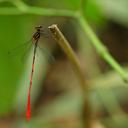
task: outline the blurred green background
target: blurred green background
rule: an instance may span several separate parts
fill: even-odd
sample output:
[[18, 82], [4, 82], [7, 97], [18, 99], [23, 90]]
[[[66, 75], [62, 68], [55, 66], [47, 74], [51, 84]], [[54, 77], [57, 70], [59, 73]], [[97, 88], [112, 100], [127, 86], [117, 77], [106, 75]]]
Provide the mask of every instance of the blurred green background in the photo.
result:
[[[41, 38], [40, 42], [50, 55], [45, 55], [48, 53], [38, 51], [36, 61], [32, 91], [32, 119], [28, 124], [25, 120], [25, 114], [27, 98], [27, 93], [29, 85], [29, 80], [31, 69], [32, 56], [33, 54], [32, 48], [28, 49], [23, 44], [31, 39], [32, 35], [35, 31], [35, 26], [42, 25], [45, 29], [52, 24], [57, 24], [67, 38], [78, 57], [86, 79], [91, 89], [89, 98], [91, 105], [94, 120], [92, 128], [127, 128], [128, 126], [127, 114], [128, 110], [127, 93], [127, 84], [123, 82], [119, 76], [98, 54], [90, 42], [90, 40], [86, 35], [76, 19], [71, 16], [61, 15], [55, 14], [50, 16], [48, 12], [41, 14], [41, 8], [50, 9], [65, 10], [70, 10], [75, 13], [78, 11], [82, 10], [84, 16], [98, 37], [109, 50], [111, 54], [124, 69], [127, 73], [128, 53], [128, 13], [127, 9], [128, 5], [128, 0], [75, 0], [26, 0], [22, 1], [18, 0], [0, 0], [0, 79], [0, 128], [43, 128], [41, 127], [50, 128], [80, 128], [85, 127], [81, 116], [84, 110], [83, 104], [82, 93], [80, 88], [78, 79], [65, 55], [55, 41], [51, 38]], [[30, 7], [37, 7], [39, 13], [34, 13], [37, 11]], [[51, 54], [54, 57], [55, 61], [50, 61]], [[9, 51], [13, 52], [11, 56], [7, 55]], [[28, 55], [24, 55], [25, 52]]]

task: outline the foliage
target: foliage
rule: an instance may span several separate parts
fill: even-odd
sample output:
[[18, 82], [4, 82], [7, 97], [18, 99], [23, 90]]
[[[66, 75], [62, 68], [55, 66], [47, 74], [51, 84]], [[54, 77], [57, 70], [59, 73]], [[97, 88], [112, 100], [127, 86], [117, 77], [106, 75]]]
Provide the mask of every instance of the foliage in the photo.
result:
[[[29, 83], [28, 79], [29, 69], [28, 70], [24, 67], [31, 67], [26, 65], [31, 65], [31, 60], [27, 61], [25, 65], [19, 61], [19, 56], [15, 59], [13, 59], [7, 55], [8, 50], [10, 50], [17, 46], [21, 44], [30, 37], [31, 39], [32, 30], [33, 26], [39, 22], [43, 16], [50, 17], [65, 17], [72, 18], [76, 22], [76, 26], [81, 30], [83, 34], [90, 42], [100, 56], [114, 69], [125, 82], [127, 82], [127, 75], [123, 68], [120, 66], [110, 54], [107, 49], [98, 37], [94, 31], [88, 23], [89, 22], [101, 27], [106, 23], [108, 18], [111, 18], [120, 23], [127, 26], [127, 22], [124, 17], [127, 17], [127, 13], [125, 13], [119, 5], [111, 9], [113, 13], [110, 13], [109, 8], [110, 3], [103, 4], [103, 0], [94, 0], [96, 1], [90, 0], [61, 0], [63, 1], [53, 0], [51, 3], [51, 0], [45, 0], [41, 1], [39, 0], [35, 1], [31, 0], [27, 0], [23, 1], [19, 0], [1, 0], [0, 7], [0, 26], [1, 30], [0, 32], [1, 36], [0, 41], [1, 41], [0, 50], [1, 54], [0, 55], [1, 59], [0, 68], [1, 68], [0, 77], [1, 86], [0, 93], [0, 113], [2, 117], [6, 114], [11, 113], [14, 108], [15, 110], [17, 104], [21, 101], [21, 107], [19, 104], [19, 111], [24, 111], [23, 109], [25, 105], [25, 100], [27, 89], [27, 84]], [[64, 106], [62, 102], [64, 101], [65, 105], [68, 101], [62, 98], [61, 100], [56, 100], [55, 109], [57, 109], [53, 115], [60, 115], [66, 112], [63, 110], [57, 110], [62, 106], [56, 106], [58, 103]], [[80, 93], [78, 92], [76, 99], [72, 104], [68, 103], [68, 105], [72, 108], [74, 104], [79, 103], [73, 108], [72, 113], [76, 112], [81, 103]], [[41, 88], [37, 85], [33, 94], [35, 98], [38, 92]], [[37, 122], [42, 125], [41, 120], [43, 120], [39, 117], [32, 121], [37, 125]], [[70, 91], [67, 97], [71, 97], [73, 101], [75, 93]], [[44, 70], [44, 75], [43, 79], [45, 78], [46, 70]], [[49, 116], [45, 116], [50, 120], [52, 120]], [[69, 113], [71, 110], [66, 109]], [[47, 63], [45, 66], [44, 68], [47, 68]], [[123, 17], [123, 19], [120, 20], [120, 17]], [[52, 108], [50, 108], [45, 111], [48, 111]], [[38, 75], [35, 77], [38, 79]], [[22, 86], [21, 83], [25, 83]], [[104, 95], [101, 92], [100, 95]], [[116, 99], [113, 99], [112, 103]], [[122, 0], [123, 5], [123, 2], [127, 2]], [[115, 18], [113, 16], [116, 14]], [[21, 75], [23, 73], [24, 77]], [[46, 60], [43, 62], [46, 63]], [[38, 82], [34, 82], [37, 84]], [[119, 11], [120, 13], [116, 12]], [[86, 44], [86, 38], [85, 41]], [[54, 107], [54, 102], [53, 105]], [[24, 126], [24, 121], [23, 124]], [[52, 126], [47, 126], [50, 127]]]

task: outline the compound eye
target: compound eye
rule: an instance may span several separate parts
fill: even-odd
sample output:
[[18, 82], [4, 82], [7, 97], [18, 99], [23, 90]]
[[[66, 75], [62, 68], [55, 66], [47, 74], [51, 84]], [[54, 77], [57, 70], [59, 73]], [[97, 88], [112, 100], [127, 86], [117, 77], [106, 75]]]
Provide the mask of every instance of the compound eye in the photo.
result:
[[35, 29], [41, 29], [43, 27], [41, 26], [36, 26]]
[[39, 28], [42, 28], [42, 26], [39, 26]]

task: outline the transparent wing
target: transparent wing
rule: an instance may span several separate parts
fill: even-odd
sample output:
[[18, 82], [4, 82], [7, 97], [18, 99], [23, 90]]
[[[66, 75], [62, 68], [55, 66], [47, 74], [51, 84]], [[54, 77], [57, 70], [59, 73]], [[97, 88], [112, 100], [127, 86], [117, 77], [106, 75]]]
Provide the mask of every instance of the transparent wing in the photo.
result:
[[28, 54], [30, 50], [33, 45], [33, 43], [29, 44], [29, 46], [27, 48], [27, 50], [26, 48], [21, 57], [21, 59], [22, 63], [28, 56]]
[[30, 40], [17, 46], [9, 51], [8, 50], [7, 57], [15, 58], [20, 56], [21, 61], [23, 61], [24, 60], [26, 56], [29, 51], [29, 50], [32, 46], [33, 45], [32, 40], [31, 38]]
[[49, 62], [51, 63], [55, 62], [55, 59], [47, 49], [43, 47], [40, 47], [39, 44], [37, 48], [40, 49], [37, 51], [41, 51], [39, 52], [43, 53], [43, 55], [47, 57]]
[[8, 55], [11, 56], [15, 55], [19, 53], [21, 53], [21, 51], [24, 51], [30, 44], [31, 40], [28, 41], [19, 45], [14, 48], [13, 48], [8, 51]]

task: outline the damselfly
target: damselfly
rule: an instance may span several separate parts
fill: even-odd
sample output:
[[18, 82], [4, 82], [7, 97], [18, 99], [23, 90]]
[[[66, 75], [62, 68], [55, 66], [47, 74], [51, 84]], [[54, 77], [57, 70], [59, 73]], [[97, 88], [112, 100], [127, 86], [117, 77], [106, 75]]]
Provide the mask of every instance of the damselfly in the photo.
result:
[[[33, 35], [30, 41], [24, 44], [23, 45], [24, 48], [26, 44], [30, 42], [32, 42], [32, 43], [34, 46], [34, 48], [32, 60], [32, 64], [30, 76], [29, 87], [28, 92], [27, 103], [26, 116], [26, 120], [29, 121], [31, 116], [31, 90], [33, 82], [33, 76], [35, 68], [35, 62], [37, 49], [38, 46], [41, 50], [43, 49], [39, 46], [38, 42], [39, 44], [39, 40], [41, 36], [46, 36], [44, 37], [48, 36], [44, 31], [42, 27], [43, 26], [37, 26], [39, 27], [35, 27], [36, 31]], [[17, 52], [18, 51], [16, 47], [14, 50], [14, 52]], [[13, 50], [12, 53], [10, 51], [9, 54], [13, 55]], [[53, 60], [53, 58], [49, 53], [48, 56], [49, 54], [51, 59], [52, 58]], [[43, 50], [44, 52], [44, 49]], [[46, 50], [45, 51], [46, 53]]]
[[40, 27], [35, 27], [36, 31], [33, 36], [32, 39], [32, 40], [34, 44], [34, 49], [32, 63], [32, 68], [30, 78], [30, 83], [28, 93], [28, 99], [27, 104], [26, 117], [27, 121], [29, 121], [31, 116], [31, 91], [33, 80], [33, 76], [35, 64], [35, 60], [36, 56], [35, 57], [37, 48], [38, 45], [38, 42], [42, 33], [43, 33], [42, 26], [38, 26]]

